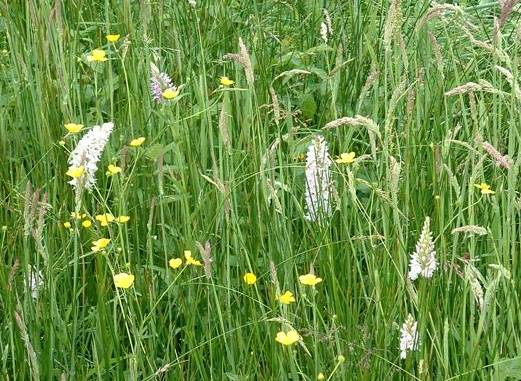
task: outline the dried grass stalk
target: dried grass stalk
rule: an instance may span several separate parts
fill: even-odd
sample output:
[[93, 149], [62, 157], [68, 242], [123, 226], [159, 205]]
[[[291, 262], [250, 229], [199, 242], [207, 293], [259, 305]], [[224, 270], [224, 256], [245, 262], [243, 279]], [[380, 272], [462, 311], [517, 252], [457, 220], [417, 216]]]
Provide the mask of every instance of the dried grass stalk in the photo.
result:
[[495, 94], [500, 94], [501, 92], [488, 82], [482, 79], [480, 79], [477, 83], [473, 82], [469, 82], [463, 85], [454, 88], [446, 92], [444, 96], [453, 96], [470, 93], [471, 92], [483, 92]]
[[271, 87], [269, 89], [272, 100], [272, 109], [273, 107], [274, 118], [276, 125], [279, 125], [280, 117], [280, 106], [279, 102], [278, 97], [273, 87], [269, 86]]
[[231, 140], [231, 135], [229, 129], [229, 123], [228, 121], [229, 115], [226, 110], [226, 104], [223, 102], [221, 106], [221, 112], [220, 114], [218, 127], [225, 147], [228, 151], [230, 150], [232, 145]]
[[239, 37], [239, 46], [240, 50], [239, 54], [233, 53], [224, 54], [223, 59], [226, 60], [231, 60], [241, 64], [244, 68], [247, 82], [249, 86], [252, 86], [254, 82], [254, 77], [253, 68], [250, 56], [248, 50], [241, 37]]
[[443, 4], [439, 4], [433, 1], [433, 5], [426, 14], [420, 21], [418, 24], [417, 29], [418, 30], [422, 28], [430, 21], [435, 18], [441, 17], [448, 13], [459, 15], [463, 15], [464, 13], [462, 9], [459, 6], [445, 3]]
[[486, 228], [476, 225], [466, 225], [456, 228], [454, 228], [451, 232], [452, 234], [463, 233], [470, 235], [481, 235], [479, 236], [485, 235], [488, 233]]
[[496, 162], [498, 166], [501, 166], [507, 169], [511, 169], [513, 163], [511, 159], [506, 155], [502, 155], [493, 145], [488, 142], [483, 142], [482, 145], [485, 150]]

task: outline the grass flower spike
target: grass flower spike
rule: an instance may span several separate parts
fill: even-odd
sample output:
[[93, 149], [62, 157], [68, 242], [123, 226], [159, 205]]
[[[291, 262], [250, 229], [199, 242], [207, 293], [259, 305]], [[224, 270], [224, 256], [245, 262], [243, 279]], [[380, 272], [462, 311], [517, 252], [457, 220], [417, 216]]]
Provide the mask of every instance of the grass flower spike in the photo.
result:
[[249, 285], [253, 285], [255, 284], [257, 280], [257, 276], [253, 273], [249, 272], [245, 274], [243, 278], [244, 282]]
[[301, 337], [296, 330], [291, 330], [287, 332], [285, 332], [281, 331], [277, 333], [275, 340], [281, 344], [285, 346], [289, 346], [301, 340]]
[[333, 189], [330, 177], [330, 167], [332, 163], [329, 156], [327, 143], [321, 135], [317, 135], [308, 148], [306, 167], [306, 201], [308, 214], [306, 216], [307, 220], [316, 221], [324, 217], [332, 214], [330, 201]]
[[100, 62], [104, 62], [108, 60], [107, 56], [106, 58], [106, 53], [104, 50], [100, 49], [94, 49], [87, 57], [88, 61]]
[[410, 269], [408, 276], [413, 281], [417, 279], [420, 275], [426, 278], [431, 278], [437, 267], [437, 263], [435, 255], [435, 249], [431, 231], [430, 230], [430, 218], [426, 217], [420, 237], [417, 243], [415, 252], [411, 256]]
[[74, 134], [78, 133], [82, 130], [83, 126], [82, 124], [70, 123], [68, 123], [64, 125], [65, 128], [69, 133]]
[[322, 282], [322, 278], [317, 277], [313, 274], [305, 274], [307, 275], [303, 275], [299, 276], [299, 280], [301, 284], [314, 287], [315, 286], [319, 283]]
[[142, 145], [145, 141], [145, 139], [144, 137], [141, 137], [139, 138], [134, 139], [128, 144], [133, 147], [138, 147]]
[[176, 269], [180, 267], [182, 264], [182, 259], [180, 258], [173, 258], [168, 261], [169, 265], [172, 269]]
[[277, 298], [281, 303], [289, 305], [290, 304], [295, 302], [295, 298], [293, 293], [289, 291], [286, 291], [285, 293], [281, 295]]
[[414, 319], [413, 316], [409, 314], [407, 318], [403, 324], [401, 329], [400, 348], [400, 358], [405, 359], [409, 351], [417, 350], [419, 342], [418, 338], [417, 327], [417, 323]]
[[29, 281], [30, 285], [31, 295], [33, 299], [37, 299], [44, 285], [44, 279], [42, 271], [38, 271], [34, 269], [29, 264], [28, 269]]
[[483, 182], [479, 184], [474, 184], [474, 186], [481, 190], [481, 194], [490, 195], [488, 194], [492, 195], [496, 192], [492, 190], [490, 185], [484, 182]]
[[125, 273], [120, 273], [113, 276], [113, 280], [116, 287], [126, 289], [130, 288], [133, 284], [135, 279], [135, 276], [131, 274]]
[[[87, 189], [91, 189], [96, 182], [95, 176], [97, 169], [97, 165], [103, 151], [107, 143], [114, 126], [114, 123], [105, 123], [100, 126], [95, 126], [86, 134], [81, 138], [76, 147], [71, 153], [68, 162], [72, 167], [77, 168], [84, 165], [85, 171], [85, 178], [81, 180], [83, 184]], [[73, 185], [76, 188], [80, 183], [77, 177], [74, 177], [69, 183]]]
[[512, 158], [511, 160], [508, 156], [509, 155], [502, 155], [491, 143], [487, 142], [483, 142], [482, 145], [485, 150], [495, 161], [498, 166], [503, 167], [510, 170], [513, 164]]
[[172, 100], [177, 97], [179, 93], [178, 88], [174, 85], [172, 80], [168, 74], [162, 72], [157, 68], [158, 67], [151, 62], [151, 89], [152, 97], [159, 103], [164, 103], [168, 101]]

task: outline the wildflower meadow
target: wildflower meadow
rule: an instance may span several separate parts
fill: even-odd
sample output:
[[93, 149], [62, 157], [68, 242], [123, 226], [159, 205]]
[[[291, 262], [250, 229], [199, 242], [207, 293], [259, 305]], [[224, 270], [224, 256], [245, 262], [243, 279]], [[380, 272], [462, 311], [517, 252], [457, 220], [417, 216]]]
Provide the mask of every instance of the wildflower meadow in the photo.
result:
[[379, 380], [521, 380], [520, 220], [521, 112], [521, 2], [514, 0], [409, 1], [215, 0], [0, 0], [0, 380]]

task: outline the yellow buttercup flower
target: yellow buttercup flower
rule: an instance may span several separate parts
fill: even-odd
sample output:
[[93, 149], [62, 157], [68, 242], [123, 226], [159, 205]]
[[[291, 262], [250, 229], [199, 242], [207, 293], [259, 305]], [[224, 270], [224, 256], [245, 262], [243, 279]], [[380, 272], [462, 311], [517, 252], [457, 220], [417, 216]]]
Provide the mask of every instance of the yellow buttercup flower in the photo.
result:
[[335, 162], [341, 164], [353, 164], [351, 163], [355, 162], [355, 156], [356, 156], [355, 152], [350, 152], [348, 153], [342, 153], [340, 156], [340, 158], [336, 159]]
[[299, 281], [304, 285], [313, 286], [313, 287], [319, 283], [322, 282], [322, 279], [318, 277], [317, 277], [313, 274], [305, 274], [307, 275], [303, 275], [299, 276]]
[[92, 225], [92, 221], [88, 220], [84, 220], [82, 223], [82, 226], [85, 228], [90, 228]]
[[184, 251], [184, 255], [186, 262], [186, 264], [189, 265], [202, 266], [202, 263], [198, 260], [193, 259], [191, 251], [187, 250]]
[[81, 219], [86, 217], [86, 214], [84, 213], [82, 214], [74, 212], [71, 212], [71, 217], [77, 219]]
[[105, 36], [108, 42], [113, 43], [117, 42], [120, 38], [120, 34], [110, 34]]
[[173, 258], [169, 260], [169, 265], [172, 269], [176, 269], [179, 268], [182, 264], [182, 259], [180, 258]]
[[71, 223], [69, 222], [64, 222], [63, 225], [66, 229], [70, 229], [71, 227]]
[[125, 223], [129, 221], [130, 220], [130, 216], [123, 215], [118, 217], [117, 216], [116, 221], [119, 223]]
[[284, 304], [288, 304], [288, 305], [294, 302], [295, 302], [294, 294], [292, 292], [288, 291], [285, 292], [285, 293], [281, 295], [277, 298], [280, 302]]
[[490, 185], [484, 182], [483, 182], [479, 184], [475, 184], [473, 185], [481, 190], [481, 194], [495, 194], [495, 191], [492, 190]]
[[112, 214], [108, 213], [104, 213], [106, 214], [96, 215], [95, 218], [98, 222], [99, 221], [101, 226], [108, 226], [109, 223], [114, 221], [115, 219], [115, 218]]
[[131, 274], [125, 273], [114, 274], [113, 279], [114, 283], [117, 288], [121, 288], [126, 289], [130, 288], [133, 284], [135, 279], [135, 276]]
[[325, 380], [325, 376], [321, 371], [317, 376], [317, 380], [322, 381], [320, 380]]
[[130, 146], [134, 147], [138, 147], [142, 145], [145, 141], [145, 139], [144, 137], [140, 137], [140, 138], [133, 139], [130, 143]]
[[83, 127], [83, 125], [81, 124], [72, 123], [68, 123], [64, 125], [65, 129], [67, 129], [68, 132], [72, 134], [75, 134], [81, 131]]
[[275, 340], [283, 345], [288, 346], [293, 344], [301, 340], [301, 337], [296, 330], [291, 330], [287, 332], [285, 332], [281, 331], [277, 333]]
[[221, 78], [220, 76], [220, 82], [223, 86], [228, 87], [234, 84], [234, 81], [230, 79], [226, 76], [222, 76]]
[[93, 241], [93, 245], [91, 248], [92, 251], [96, 252], [101, 250], [107, 247], [111, 240], [111, 239], [106, 238], [102, 238], [95, 241]]
[[166, 100], [171, 100], [175, 98], [179, 95], [179, 91], [171, 88], [166, 88], [168, 89], [164, 90], [162, 94], [163, 98], [168, 99]]
[[253, 273], [249, 272], [244, 275], [243, 279], [246, 284], [251, 285], [255, 284], [257, 280], [257, 276]]
[[103, 62], [108, 60], [107, 56], [106, 58], [106, 53], [104, 50], [100, 49], [94, 49], [88, 57], [89, 62], [90, 61]]
[[111, 164], [109, 164], [107, 168], [107, 175], [114, 175], [116, 174], [121, 173], [122, 170], [121, 167]]
[[76, 179], [82, 176], [85, 170], [84, 166], [82, 165], [83, 166], [75, 167], [71, 166], [66, 173], [69, 176]]
[[298, 162], [301, 162], [306, 160], [306, 154], [302, 153], [294, 157], [294, 160]]

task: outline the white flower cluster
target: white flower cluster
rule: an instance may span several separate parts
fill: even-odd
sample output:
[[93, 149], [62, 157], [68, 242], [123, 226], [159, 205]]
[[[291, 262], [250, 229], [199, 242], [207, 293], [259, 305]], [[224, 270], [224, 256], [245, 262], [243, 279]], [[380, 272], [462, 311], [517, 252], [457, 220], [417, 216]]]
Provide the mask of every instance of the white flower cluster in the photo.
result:
[[29, 279], [29, 284], [31, 292], [31, 295], [33, 299], [37, 299], [42, 288], [43, 288], [44, 284], [44, 279], [43, 274], [40, 270], [33, 269], [31, 265], [28, 265], [27, 270], [27, 275]]
[[332, 162], [329, 155], [327, 143], [322, 135], [317, 135], [312, 144], [308, 147], [306, 169], [306, 201], [308, 213], [306, 217], [308, 220], [315, 221], [332, 214], [330, 201], [333, 189], [331, 181], [330, 168]]
[[320, 34], [323, 41], [327, 44], [328, 42], [329, 37], [332, 36], [333, 32], [332, 24], [331, 19], [329, 13], [326, 8], [323, 10], [324, 14], [324, 22], [321, 23], [320, 30]]
[[81, 182], [86, 189], [91, 189], [96, 181], [95, 174], [97, 170], [97, 164], [112, 131], [114, 126], [114, 123], [105, 123], [100, 126], [95, 126], [85, 135], [84, 135], [70, 155], [68, 162], [72, 167], [78, 168], [83, 166], [85, 171], [82, 177], [73, 179], [68, 182], [76, 188]]
[[405, 359], [408, 351], [414, 351], [418, 349], [419, 341], [417, 330], [417, 323], [410, 313], [407, 318], [403, 324], [401, 329], [400, 348], [400, 358]]
[[437, 263], [435, 255], [436, 254], [433, 241], [432, 234], [430, 230], [430, 218], [426, 217], [420, 237], [417, 243], [415, 252], [411, 255], [410, 268], [408, 276], [410, 280], [416, 280], [420, 275], [426, 278], [431, 278], [437, 267]]

